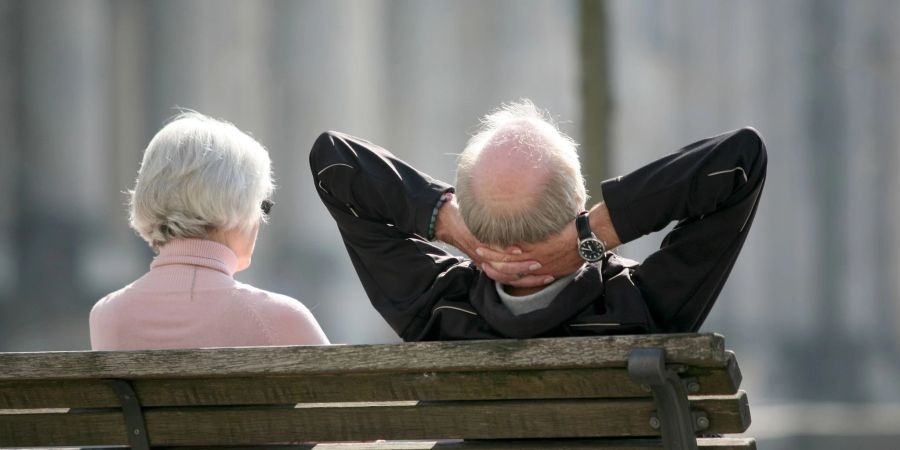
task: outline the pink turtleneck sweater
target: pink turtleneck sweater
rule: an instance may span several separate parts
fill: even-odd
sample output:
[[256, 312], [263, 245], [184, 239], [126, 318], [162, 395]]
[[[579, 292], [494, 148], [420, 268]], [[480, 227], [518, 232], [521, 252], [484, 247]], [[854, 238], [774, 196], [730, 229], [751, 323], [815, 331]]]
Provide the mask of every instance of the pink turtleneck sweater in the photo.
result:
[[91, 347], [95, 350], [120, 350], [182, 348], [329, 344], [328, 340], [314, 317], [302, 303], [290, 297], [262, 290], [236, 281], [233, 276], [237, 266], [237, 257], [227, 246], [208, 240], [188, 239], [173, 241], [163, 246], [151, 265], [148, 273], [124, 288], [108, 295], [96, 303], [90, 314]]

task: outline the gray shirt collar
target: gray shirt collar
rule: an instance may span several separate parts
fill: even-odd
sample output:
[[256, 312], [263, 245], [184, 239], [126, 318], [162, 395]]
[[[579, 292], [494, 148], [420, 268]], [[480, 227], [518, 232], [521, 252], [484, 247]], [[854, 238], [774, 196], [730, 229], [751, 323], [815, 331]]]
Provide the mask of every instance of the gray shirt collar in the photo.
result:
[[540, 291], [524, 296], [513, 296], [505, 292], [501, 283], [494, 283], [501, 302], [516, 316], [524, 314], [547, 307], [556, 297], [574, 278], [574, 273], [556, 280]]

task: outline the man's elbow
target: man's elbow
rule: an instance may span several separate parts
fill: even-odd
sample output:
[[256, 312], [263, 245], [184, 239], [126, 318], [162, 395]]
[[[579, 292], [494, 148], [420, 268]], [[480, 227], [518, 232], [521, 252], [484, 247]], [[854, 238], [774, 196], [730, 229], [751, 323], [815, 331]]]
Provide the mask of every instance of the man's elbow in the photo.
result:
[[745, 126], [735, 131], [732, 137], [734, 139], [739, 143], [739, 146], [747, 148], [751, 152], [755, 152], [764, 156], [765, 154], [765, 144], [762, 135], [756, 128], [749, 126]]
[[318, 136], [313, 145], [309, 156], [310, 166], [314, 174], [318, 173], [327, 157], [335, 148], [336, 131], [325, 131]]
[[762, 136], [759, 131], [752, 127], [747, 126], [734, 131], [728, 138], [738, 153], [738, 158], [747, 162], [750, 169], [759, 171], [764, 174], [766, 170], [767, 162], [767, 157], [766, 146]]

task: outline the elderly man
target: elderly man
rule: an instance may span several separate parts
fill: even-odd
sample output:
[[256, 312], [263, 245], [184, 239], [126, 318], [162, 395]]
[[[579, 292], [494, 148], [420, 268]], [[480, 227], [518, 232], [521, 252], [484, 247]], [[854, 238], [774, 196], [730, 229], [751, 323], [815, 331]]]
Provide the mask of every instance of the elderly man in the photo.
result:
[[[574, 142], [563, 134], [529, 100], [505, 106], [484, 118], [482, 128], [469, 142], [459, 159], [456, 187], [429, 177], [372, 143], [345, 134], [330, 132], [321, 135], [311, 150], [310, 161], [316, 188], [341, 232], [347, 250], [372, 304], [405, 341], [697, 331], [719, 294], [745, 240], [758, 204], [766, 173], [766, 151], [758, 133], [746, 128], [701, 140], [630, 173], [602, 183], [604, 201], [585, 211], [587, 197]], [[617, 245], [660, 230], [673, 221], [678, 221], [659, 249], [640, 264], [609, 252]], [[458, 247], [469, 259], [451, 255], [432, 243], [435, 239]]]

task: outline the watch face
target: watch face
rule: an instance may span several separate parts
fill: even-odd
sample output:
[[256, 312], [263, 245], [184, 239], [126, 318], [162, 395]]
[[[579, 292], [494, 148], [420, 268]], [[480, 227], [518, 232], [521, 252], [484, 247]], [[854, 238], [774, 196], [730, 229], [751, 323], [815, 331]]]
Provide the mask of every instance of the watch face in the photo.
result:
[[586, 239], [581, 241], [578, 248], [580, 256], [586, 261], [593, 262], [600, 260], [602, 257], [605, 249], [600, 241], [595, 239]]

